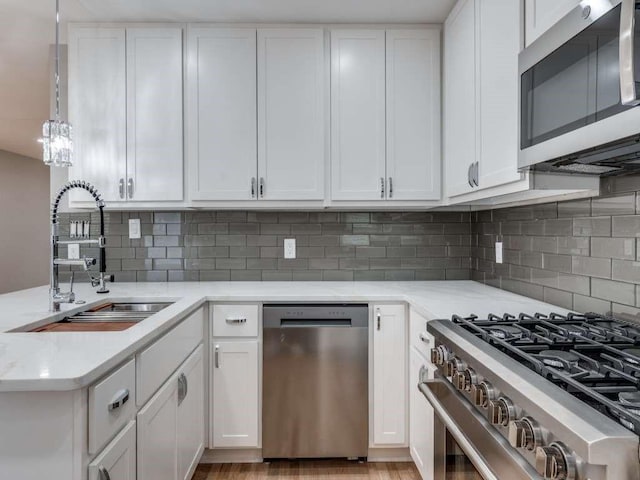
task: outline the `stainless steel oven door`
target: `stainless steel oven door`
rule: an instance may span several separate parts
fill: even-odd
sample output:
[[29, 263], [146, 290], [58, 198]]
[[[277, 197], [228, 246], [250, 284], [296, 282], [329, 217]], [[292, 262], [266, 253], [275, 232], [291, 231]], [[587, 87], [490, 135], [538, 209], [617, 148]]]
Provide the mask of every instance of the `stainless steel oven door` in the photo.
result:
[[419, 385], [420, 390], [434, 408], [435, 415], [434, 424], [434, 480], [538, 480], [542, 478], [531, 465], [527, 462], [468, 400], [455, 390], [447, 380], [436, 379], [424, 382]]

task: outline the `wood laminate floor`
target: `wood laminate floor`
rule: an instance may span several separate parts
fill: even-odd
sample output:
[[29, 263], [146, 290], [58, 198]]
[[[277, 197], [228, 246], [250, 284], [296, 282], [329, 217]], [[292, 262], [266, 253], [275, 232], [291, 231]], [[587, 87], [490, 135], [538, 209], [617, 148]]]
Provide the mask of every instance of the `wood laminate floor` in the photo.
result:
[[253, 464], [202, 464], [198, 466], [192, 480], [327, 480], [337, 479], [346, 480], [420, 480], [420, 476], [414, 464], [409, 462], [395, 463], [376, 462], [371, 463], [342, 460], [296, 460], [292, 461], [274, 461], [269, 463]]

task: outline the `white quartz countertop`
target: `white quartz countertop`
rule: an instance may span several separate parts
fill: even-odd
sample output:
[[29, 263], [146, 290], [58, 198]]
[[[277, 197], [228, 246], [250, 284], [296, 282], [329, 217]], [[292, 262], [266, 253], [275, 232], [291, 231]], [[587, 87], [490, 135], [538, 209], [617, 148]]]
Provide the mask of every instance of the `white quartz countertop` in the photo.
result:
[[[110, 285], [110, 294], [98, 295], [88, 284], [76, 285], [76, 298], [87, 301], [86, 305], [62, 305], [63, 311], [54, 315], [48, 311], [48, 287], [44, 286], [7, 294], [0, 295], [0, 391], [33, 391], [72, 390], [87, 386], [168, 330], [186, 315], [207, 301], [228, 302], [406, 302], [428, 319], [449, 318], [454, 314], [485, 316], [489, 314], [551, 312], [566, 313], [565, 309], [471, 281], [427, 281], [423, 282], [231, 282], [115, 283]], [[121, 332], [48, 332], [30, 333], [26, 330], [60, 319], [70, 313], [107, 300], [127, 301], [133, 299], [137, 301], [154, 300], [170, 300], [176, 303], [132, 327]]]

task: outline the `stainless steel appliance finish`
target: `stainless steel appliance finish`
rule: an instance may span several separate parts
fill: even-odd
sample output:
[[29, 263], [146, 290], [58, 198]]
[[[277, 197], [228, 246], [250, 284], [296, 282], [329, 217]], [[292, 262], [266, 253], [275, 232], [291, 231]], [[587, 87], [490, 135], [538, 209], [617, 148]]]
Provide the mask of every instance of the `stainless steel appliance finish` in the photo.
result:
[[560, 21], [519, 54], [520, 92], [520, 140], [519, 167], [561, 173], [604, 175], [623, 174], [640, 170], [640, 109], [633, 107], [640, 102], [640, 24], [640, 3], [635, 0], [584, 0]]
[[294, 305], [264, 305], [263, 310], [264, 359], [263, 364], [263, 458], [278, 458], [366, 457], [368, 453], [368, 340], [369, 310], [367, 305], [298, 304]]
[[[640, 327], [633, 328], [610, 320], [580, 316], [540, 315], [530, 316], [522, 314], [517, 317], [509, 315], [484, 319], [454, 317], [453, 321], [439, 320], [427, 323], [428, 331], [434, 335], [436, 346], [432, 351], [432, 362], [437, 365], [441, 377], [435, 381], [422, 381], [420, 388], [431, 403], [441, 423], [435, 437], [447, 434], [453, 437], [483, 478], [606, 480], [640, 480], [639, 439], [618, 416], [640, 422], [640, 416], [635, 417], [631, 390], [637, 391], [640, 381], [609, 349], [640, 343]], [[442, 464], [444, 455], [436, 444], [436, 462]], [[635, 361], [635, 354], [631, 351], [624, 355]], [[617, 401], [621, 389], [628, 393]], [[624, 414], [625, 402], [633, 405]], [[602, 356], [602, 363], [596, 364], [595, 356]], [[503, 468], [513, 468], [511, 473], [503, 473]], [[515, 461], [518, 456], [528, 465]]]

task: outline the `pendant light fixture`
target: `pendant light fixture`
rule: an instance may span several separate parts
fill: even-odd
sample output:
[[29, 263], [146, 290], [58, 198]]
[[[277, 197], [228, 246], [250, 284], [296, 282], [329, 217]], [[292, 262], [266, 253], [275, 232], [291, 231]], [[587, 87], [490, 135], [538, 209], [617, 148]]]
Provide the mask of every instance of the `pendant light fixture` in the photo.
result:
[[70, 124], [60, 119], [60, 87], [59, 64], [59, 0], [56, 0], [55, 54], [55, 119], [44, 121], [42, 133], [44, 137], [40, 140], [43, 146], [43, 160], [46, 165], [54, 166], [67, 167], [72, 165], [73, 153], [72, 128]]

